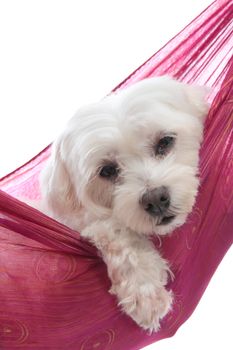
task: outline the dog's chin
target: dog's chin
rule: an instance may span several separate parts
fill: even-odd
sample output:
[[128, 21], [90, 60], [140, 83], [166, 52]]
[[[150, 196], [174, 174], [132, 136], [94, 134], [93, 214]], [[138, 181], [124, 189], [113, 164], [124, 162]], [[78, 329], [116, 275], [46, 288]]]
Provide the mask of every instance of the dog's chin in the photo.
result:
[[175, 229], [183, 225], [186, 221], [188, 214], [188, 213], [186, 214], [181, 214], [171, 217], [169, 217], [163, 221], [158, 225], [155, 228], [154, 233], [158, 235], [164, 235], [172, 233]]
[[166, 235], [171, 233], [178, 227], [184, 224], [185, 220], [186, 219], [182, 219], [182, 220], [177, 216], [172, 217], [164, 218], [160, 224], [156, 225], [151, 233], [153, 234], [160, 235]]
[[158, 221], [159, 220], [150, 221], [150, 225], [149, 223], [145, 225], [145, 224], [140, 225], [140, 223], [137, 223], [137, 229], [134, 225], [134, 224], [130, 225], [130, 223], [128, 224], [130, 229], [134, 231], [138, 234], [147, 235], [152, 235], [154, 234], [163, 236], [171, 233], [177, 228], [184, 224], [186, 220], [188, 214], [178, 214], [180, 215], [168, 216], [164, 217], [163, 219]]

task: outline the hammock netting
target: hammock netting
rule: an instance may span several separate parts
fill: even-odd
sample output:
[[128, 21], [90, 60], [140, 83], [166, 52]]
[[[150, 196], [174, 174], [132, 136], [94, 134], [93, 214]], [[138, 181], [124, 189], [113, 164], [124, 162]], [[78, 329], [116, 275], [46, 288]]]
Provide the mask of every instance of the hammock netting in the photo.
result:
[[198, 303], [219, 263], [233, 242], [232, 190], [233, 186], [232, 166], [233, 142], [232, 128], [233, 102], [233, 1], [216, 1], [211, 5], [176, 36], [116, 88], [121, 89], [139, 80], [149, 77], [166, 74], [171, 75], [182, 81], [210, 86], [212, 89], [209, 97], [211, 108], [205, 124], [204, 140], [200, 154], [200, 173], [201, 185], [195, 207], [186, 224], [177, 230], [169, 237], [163, 238], [161, 246], [155, 240], [155, 245], [169, 261], [176, 278], [168, 286], [174, 291], [175, 299], [173, 309], [162, 322], [160, 331], [151, 335], [142, 330], [118, 308], [115, 297], [108, 293], [110, 285], [105, 265], [94, 247], [79, 238], [79, 234], [16, 199], [24, 197], [34, 199], [40, 199], [38, 176], [50, 153], [50, 145], [30, 161], [10, 174], [1, 179], [0, 206], [0, 349], [39, 349], [124, 350], [139, 349], [151, 343], [173, 335], [180, 326], [191, 315]]

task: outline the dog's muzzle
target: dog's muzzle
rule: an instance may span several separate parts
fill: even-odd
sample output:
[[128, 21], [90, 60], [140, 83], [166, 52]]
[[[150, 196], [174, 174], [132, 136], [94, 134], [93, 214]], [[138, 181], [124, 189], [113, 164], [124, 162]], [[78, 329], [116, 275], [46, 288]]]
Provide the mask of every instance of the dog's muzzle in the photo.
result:
[[158, 225], [162, 225], [170, 223], [173, 220], [174, 216], [170, 215], [168, 215], [168, 211], [170, 204], [170, 195], [168, 189], [164, 186], [148, 191], [144, 193], [140, 201], [140, 203], [145, 211], [150, 215], [159, 219], [158, 221]]

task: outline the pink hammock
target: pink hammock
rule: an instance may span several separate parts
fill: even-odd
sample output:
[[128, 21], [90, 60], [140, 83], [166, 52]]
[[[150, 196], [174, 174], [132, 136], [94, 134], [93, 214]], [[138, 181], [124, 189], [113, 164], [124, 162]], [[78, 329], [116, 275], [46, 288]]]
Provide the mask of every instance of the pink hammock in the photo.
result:
[[110, 282], [107, 277], [106, 268], [93, 247], [80, 239], [78, 234], [16, 199], [15, 197], [39, 198], [38, 175], [50, 153], [49, 146], [25, 165], [1, 179], [0, 204], [0, 311], [0, 349], [39, 349], [124, 350], [139, 349], [151, 343], [174, 334], [178, 328], [193, 312], [206, 288], [210, 279], [233, 240], [232, 190], [233, 186], [232, 168], [233, 142], [232, 128], [233, 78], [232, 42], [233, 36], [233, 1], [221, 0], [215, 2], [166, 45], [116, 88], [122, 88], [141, 79], [155, 75], [170, 74], [183, 81], [210, 85], [213, 89], [210, 97], [211, 109], [206, 122], [204, 142], [201, 151], [200, 171], [201, 185], [196, 205], [187, 223], [170, 237], [163, 239], [160, 249], [165, 257], [171, 262], [175, 279], [170, 285], [176, 296], [173, 311], [163, 320], [161, 330], [150, 336], [141, 329], [116, 306], [116, 299], [108, 293]]

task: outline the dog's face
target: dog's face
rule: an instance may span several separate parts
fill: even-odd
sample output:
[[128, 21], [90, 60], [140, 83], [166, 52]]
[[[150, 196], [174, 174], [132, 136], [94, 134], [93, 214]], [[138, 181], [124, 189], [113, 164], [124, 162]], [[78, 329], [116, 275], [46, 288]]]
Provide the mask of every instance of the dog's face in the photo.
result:
[[47, 194], [48, 200], [53, 209], [64, 213], [64, 209], [77, 212], [80, 207], [91, 213], [97, 218], [103, 218], [110, 215], [124, 225], [141, 234], [166, 234], [184, 222], [194, 203], [198, 187], [197, 173], [198, 169], [198, 153], [202, 137], [203, 119], [207, 112], [207, 106], [204, 100], [204, 90], [177, 82], [167, 77], [161, 77], [142, 81], [116, 94], [111, 95], [97, 104], [81, 109], [68, 124], [67, 128], [54, 145], [52, 160], [48, 168], [46, 178]]

